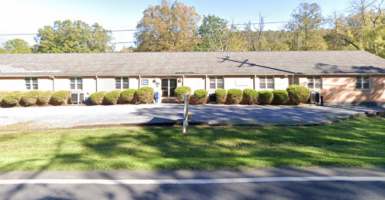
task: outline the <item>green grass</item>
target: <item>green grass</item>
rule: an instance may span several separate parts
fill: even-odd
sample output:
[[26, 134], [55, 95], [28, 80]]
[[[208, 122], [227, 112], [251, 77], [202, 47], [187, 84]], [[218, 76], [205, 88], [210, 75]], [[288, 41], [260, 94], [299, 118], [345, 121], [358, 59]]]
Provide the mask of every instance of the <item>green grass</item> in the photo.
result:
[[311, 127], [188, 127], [188, 134], [180, 134], [181, 127], [149, 127], [141, 128], [135, 127], [107, 128], [80, 130], [69, 130], [38, 132], [0, 133], [0, 171], [8, 171], [21, 170], [25, 171], [46, 170], [114, 170], [118, 169], [137, 170], [214, 169], [242, 169], [284, 167], [312, 167], [316, 166], [341, 167], [385, 167], [385, 118], [370, 118], [362, 117], [345, 122], [327, 126]]

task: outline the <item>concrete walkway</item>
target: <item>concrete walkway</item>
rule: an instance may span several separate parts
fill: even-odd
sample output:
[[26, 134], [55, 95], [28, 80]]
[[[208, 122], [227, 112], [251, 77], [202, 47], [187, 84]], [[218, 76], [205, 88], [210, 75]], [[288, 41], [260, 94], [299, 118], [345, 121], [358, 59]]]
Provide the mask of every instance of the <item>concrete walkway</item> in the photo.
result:
[[[181, 122], [182, 118], [183, 105], [118, 105], [114, 106], [75, 106], [53, 107], [4, 108], [0, 108], [0, 130], [44, 129], [57, 128], [70, 128], [80, 126], [98, 125], [141, 124], [156, 124]], [[329, 122], [340, 118], [344, 118], [364, 113], [367, 111], [379, 111], [373, 108], [353, 107], [331, 107], [309, 106], [246, 106], [242, 105], [238, 106], [226, 105], [201, 105], [195, 106], [189, 105], [189, 112], [193, 114], [192, 123], [201, 123], [235, 125], [264, 125], [268, 124], [279, 125], [283, 124], [288, 125]]]

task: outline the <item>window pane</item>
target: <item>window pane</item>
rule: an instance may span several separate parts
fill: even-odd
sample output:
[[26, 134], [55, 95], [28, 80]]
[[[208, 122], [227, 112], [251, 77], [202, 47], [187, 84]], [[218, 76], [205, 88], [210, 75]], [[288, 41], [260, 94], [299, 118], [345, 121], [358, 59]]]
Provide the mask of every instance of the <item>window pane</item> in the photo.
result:
[[260, 83], [260, 89], [267, 89], [266, 86], [266, 84], [264, 83]]
[[82, 78], [80, 77], [77, 78], [77, 83], [80, 84], [82, 83]]
[[356, 83], [361, 83], [362, 81], [362, 77], [360, 76], [356, 76]]
[[316, 82], [315, 85], [315, 89], [321, 89], [321, 83]]
[[308, 83], [308, 88], [310, 89], [314, 89], [314, 83]]
[[364, 84], [365, 83], [369, 83], [370, 81], [370, 77], [368, 76], [364, 76], [363, 79]]
[[115, 77], [116, 83], [116, 89], [121, 89], [121, 78], [119, 77]]
[[267, 89], [274, 89], [274, 84], [272, 83], [267, 83]]
[[37, 84], [33, 84], [33, 89], [36, 90], [38, 89], [38, 85]]
[[70, 82], [71, 84], [75, 84], [75, 78], [70, 78]]
[[321, 83], [321, 77], [317, 76], [315, 78], [315, 83]]
[[210, 83], [210, 89], [216, 89], [215, 85], [215, 81], [214, 83]]
[[368, 83], [364, 83], [363, 85], [363, 89], [370, 89], [370, 84]]
[[33, 84], [37, 84], [37, 78], [32, 78], [32, 82]]
[[123, 77], [123, 83], [128, 83], [128, 77]]
[[26, 89], [28, 90], [32, 89], [31, 88], [30, 84], [26, 84]]
[[361, 89], [362, 85], [361, 83], [356, 83], [356, 89]]
[[269, 83], [273, 83], [274, 81], [273, 77], [267, 77], [267, 82]]
[[262, 76], [264, 77], [259, 77], [260, 83], [265, 83], [266, 81], [266, 77]]
[[313, 83], [314, 81], [313, 82], [313, 77], [307, 77], [307, 82], [309, 83]]
[[224, 84], [222, 83], [217, 83], [217, 89], [224, 89]]
[[82, 90], [82, 84], [77, 84], [77, 88], [78, 90]]
[[215, 83], [215, 77], [210, 77], [210, 83]]
[[75, 84], [71, 84], [70, 86], [71, 90], [74, 90], [75, 88]]
[[128, 89], [129, 87], [128, 88], [128, 83], [123, 83], [123, 89]]
[[223, 83], [224, 81], [223, 82], [223, 77], [217, 77], [217, 83]]
[[30, 83], [30, 78], [25, 78], [26, 83]]

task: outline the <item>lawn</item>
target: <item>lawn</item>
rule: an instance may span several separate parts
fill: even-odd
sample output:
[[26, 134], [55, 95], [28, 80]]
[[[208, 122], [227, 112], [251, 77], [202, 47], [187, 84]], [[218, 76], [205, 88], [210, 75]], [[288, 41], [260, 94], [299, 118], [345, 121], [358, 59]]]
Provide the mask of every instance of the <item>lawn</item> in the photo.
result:
[[115, 170], [119, 169], [136, 170], [215, 169], [242, 169], [284, 167], [313, 167], [317, 166], [340, 167], [385, 167], [385, 118], [372, 118], [362, 117], [329, 126], [307, 127], [188, 127], [188, 134], [180, 134], [181, 127], [129, 127], [51, 131], [39, 132], [0, 133], [0, 171], [8, 171], [21, 170], [25, 171], [46, 170], [56, 171], [75, 170]]

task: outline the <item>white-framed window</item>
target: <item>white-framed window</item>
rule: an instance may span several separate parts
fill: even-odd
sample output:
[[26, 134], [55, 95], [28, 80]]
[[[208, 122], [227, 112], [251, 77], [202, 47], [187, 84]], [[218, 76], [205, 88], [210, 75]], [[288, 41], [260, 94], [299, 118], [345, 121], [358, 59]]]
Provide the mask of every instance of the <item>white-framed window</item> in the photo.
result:
[[272, 76], [260, 76], [259, 79], [259, 88], [262, 89], [270, 90], [274, 89], [274, 77]]
[[82, 77], [70, 77], [70, 89], [73, 90], [82, 90]]
[[149, 84], [149, 80], [147, 79], [142, 79], [141, 81], [143, 82], [140, 84], [144, 85], [148, 85]]
[[215, 76], [216, 77], [210, 77], [210, 89], [214, 90], [219, 89], [224, 89], [224, 79], [223, 77], [219, 77]]
[[38, 82], [36, 77], [26, 77], [25, 80], [26, 90], [37, 90], [38, 88]]
[[123, 89], [128, 89], [129, 87], [129, 78], [127, 77], [115, 77], [116, 85], [116, 89], [120, 90]]
[[371, 80], [370, 76], [356, 76], [355, 80], [356, 84], [355, 89], [362, 90], [367, 90], [371, 89]]
[[307, 88], [310, 89], [315, 90], [322, 89], [322, 80], [321, 76], [311, 76], [307, 77]]

